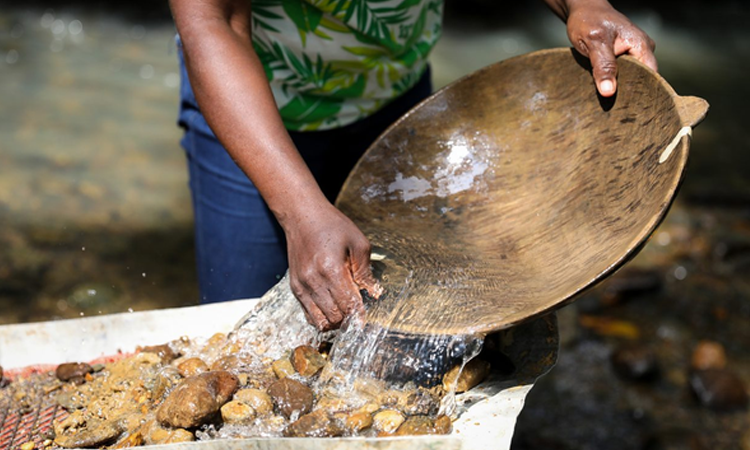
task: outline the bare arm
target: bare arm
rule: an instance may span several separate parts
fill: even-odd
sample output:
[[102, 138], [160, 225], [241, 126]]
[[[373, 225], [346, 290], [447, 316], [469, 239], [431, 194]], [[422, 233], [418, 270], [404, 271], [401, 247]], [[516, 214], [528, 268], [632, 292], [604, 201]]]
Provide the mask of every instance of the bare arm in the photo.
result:
[[630, 54], [656, 72], [657, 63], [653, 53], [655, 44], [648, 35], [610, 5], [607, 0], [544, 0], [548, 5], [567, 25], [568, 36], [571, 42], [580, 53], [590, 58], [593, 69], [593, 75], [600, 94], [606, 97], [613, 96], [617, 88], [616, 82], [617, 71], [616, 56], [623, 54]]
[[238, 165], [251, 179], [286, 233], [292, 289], [304, 307], [312, 323], [322, 329], [337, 326], [348, 313], [363, 309], [359, 289], [376, 290], [369, 266], [370, 243], [354, 224], [327, 201], [295, 147], [283, 124], [261, 63], [251, 45], [250, 0], [170, 0], [170, 6], [182, 41], [187, 70], [199, 105], [210, 127]]

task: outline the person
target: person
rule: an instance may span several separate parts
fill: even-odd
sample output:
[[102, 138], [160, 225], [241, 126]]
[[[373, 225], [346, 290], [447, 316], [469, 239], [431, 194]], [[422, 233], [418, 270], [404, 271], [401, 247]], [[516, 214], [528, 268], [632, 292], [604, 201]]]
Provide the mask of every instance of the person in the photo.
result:
[[[427, 57], [440, 36], [443, 0], [169, 0], [177, 29], [182, 76], [179, 124], [185, 128], [182, 144], [187, 154], [195, 218], [198, 273], [202, 303], [260, 296], [280, 278], [288, 267], [291, 287], [311, 323], [324, 330], [339, 326], [346, 315], [363, 310], [361, 288], [377, 297], [378, 286], [370, 271], [370, 245], [364, 234], [332, 204], [349, 171], [367, 148], [386, 127], [431, 93]], [[568, 37], [576, 50], [591, 60], [595, 84], [601, 96], [613, 96], [617, 88], [617, 55], [630, 54], [656, 71], [653, 40], [604, 0], [545, 0], [551, 9], [566, 22]]]

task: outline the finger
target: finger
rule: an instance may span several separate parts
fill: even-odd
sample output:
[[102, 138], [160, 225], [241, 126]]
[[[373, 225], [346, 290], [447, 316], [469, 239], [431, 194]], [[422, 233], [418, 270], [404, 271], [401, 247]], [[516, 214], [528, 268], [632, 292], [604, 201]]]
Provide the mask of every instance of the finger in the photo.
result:
[[322, 331], [325, 331], [331, 329], [331, 325], [325, 315], [315, 303], [309, 293], [305, 292], [298, 294], [295, 291], [295, 295], [300, 303], [302, 305], [309, 323]]
[[[363, 242], [352, 246], [349, 251], [349, 263], [352, 279], [358, 288], [357, 292], [361, 289], [365, 289], [370, 296], [377, 299], [382, 293], [382, 288], [373, 275], [370, 264], [370, 257], [371, 247], [369, 242]], [[361, 297], [359, 296], [361, 303]]]
[[631, 45], [631, 43], [626, 40], [623, 42], [616, 42], [615, 49], [618, 55], [624, 53], [626, 53], [634, 57], [655, 72], [658, 71], [658, 64], [654, 52], [655, 44], [647, 35], [644, 39], [639, 39], [637, 43]]
[[344, 312], [346, 316], [353, 314], [363, 314], [365, 310], [359, 286], [353, 280], [351, 273], [343, 272], [337, 279], [332, 281], [329, 285], [330, 296], [335, 299], [340, 309]]
[[335, 328], [340, 324], [344, 317], [341, 309], [337, 305], [334, 299], [331, 295], [328, 289], [322, 288], [324, 289], [316, 289], [311, 295], [312, 300], [318, 308], [325, 316], [331, 327]]
[[610, 97], [615, 94], [617, 87], [616, 82], [617, 70], [616, 55], [615, 57], [613, 42], [601, 41], [589, 46], [589, 57], [591, 61], [595, 83], [600, 94], [604, 97]]

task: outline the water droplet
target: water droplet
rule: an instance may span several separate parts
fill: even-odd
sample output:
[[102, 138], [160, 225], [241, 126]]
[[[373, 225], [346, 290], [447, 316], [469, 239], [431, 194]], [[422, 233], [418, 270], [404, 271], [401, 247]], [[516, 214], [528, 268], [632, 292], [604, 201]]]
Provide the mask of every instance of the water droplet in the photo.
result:
[[674, 277], [678, 280], [683, 280], [686, 278], [687, 274], [687, 270], [686, 268], [682, 266], [678, 266], [674, 271]]
[[88, 295], [91, 296], [95, 296], [97, 293], [98, 292], [94, 289], [88, 289], [87, 292]]
[[127, 308], [129, 309], [127, 310], [129, 313], [133, 313], [135, 311], [131, 308]]
[[146, 273], [144, 273], [146, 272], [142, 273], [142, 277], [146, 278], [144, 277], [146, 277]]
[[145, 79], [149, 79], [153, 77], [154, 73], [154, 69], [152, 65], [148, 64], [144, 64], [146, 65], [141, 66], [140, 71], [139, 73], [141, 78]]
[[82, 251], [86, 251], [86, 248], [84, 247], [81, 248]]
[[666, 246], [670, 244], [671, 240], [671, 235], [667, 232], [659, 232], [656, 238], [658, 244], [662, 246]]
[[77, 35], [81, 33], [83, 28], [82, 26], [82, 22], [81, 21], [76, 19], [76, 20], [71, 21], [68, 26], [68, 30], [71, 35]]
[[519, 45], [516, 39], [510, 38], [508, 38], [503, 40], [502, 45], [504, 51], [508, 53], [515, 54], [519, 49]]
[[67, 310], [68, 308], [68, 304], [66, 300], [61, 299], [61, 300], [58, 301], [56, 305], [58, 310], [63, 312]]
[[7, 64], [14, 64], [18, 61], [19, 57], [19, 54], [17, 50], [13, 49], [12, 49], [8, 51], [8, 52], [5, 59]]
[[52, 12], [51, 11], [47, 11], [42, 15], [41, 20], [41, 26], [44, 28], [48, 28], [53, 24], [54, 20], [54, 16]]
[[84, 312], [80, 312], [79, 314], [82, 318], [84, 316]]
[[55, 19], [51, 26], [51, 30], [55, 35], [59, 35], [65, 33], [66, 29], [65, 23], [60, 19]]

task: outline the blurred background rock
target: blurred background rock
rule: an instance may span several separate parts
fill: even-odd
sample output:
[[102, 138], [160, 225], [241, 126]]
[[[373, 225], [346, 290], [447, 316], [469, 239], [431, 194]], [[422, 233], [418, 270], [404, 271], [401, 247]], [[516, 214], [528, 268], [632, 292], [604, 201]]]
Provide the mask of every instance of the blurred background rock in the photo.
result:
[[[178, 143], [181, 133], [175, 124], [179, 82], [172, 24], [166, 2], [52, 1], [0, 2], [0, 324], [25, 322], [195, 304], [197, 296], [192, 240], [191, 210], [184, 157]], [[740, 0], [647, 2], [630, 0], [613, 3], [656, 40], [661, 73], [680, 94], [704, 96], [711, 104], [709, 116], [695, 133], [687, 178], [672, 212], [642, 253], [626, 269], [560, 313], [563, 345], [558, 366], [534, 388], [517, 427], [515, 449], [750, 449], [747, 391], [750, 381], [750, 141], [746, 109], [750, 99], [747, 75], [750, 71], [750, 6]], [[542, 48], [568, 45], [564, 27], [540, 2], [506, 2], [491, 0], [446, 1], [444, 37], [431, 56], [436, 87], [492, 62]]]

